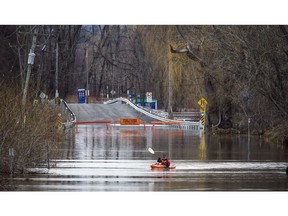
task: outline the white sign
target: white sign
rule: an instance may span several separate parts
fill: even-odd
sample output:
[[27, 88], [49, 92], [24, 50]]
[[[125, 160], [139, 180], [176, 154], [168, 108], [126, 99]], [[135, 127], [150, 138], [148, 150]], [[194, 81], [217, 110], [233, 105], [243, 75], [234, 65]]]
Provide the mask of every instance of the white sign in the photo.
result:
[[148, 103], [152, 102], [152, 92], [146, 92], [146, 98]]
[[28, 64], [33, 65], [34, 63], [35, 55], [36, 57], [35, 53], [31, 53], [31, 51], [28, 56]]
[[41, 92], [39, 96], [42, 100], [43, 99], [47, 97], [47, 95], [45, 93]]

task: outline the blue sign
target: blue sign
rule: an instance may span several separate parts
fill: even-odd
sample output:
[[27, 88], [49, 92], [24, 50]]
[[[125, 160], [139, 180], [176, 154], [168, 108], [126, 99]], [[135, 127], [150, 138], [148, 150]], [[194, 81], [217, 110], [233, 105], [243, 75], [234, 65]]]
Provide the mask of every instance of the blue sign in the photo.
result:
[[152, 109], [156, 109], [156, 108], [157, 104], [156, 106], [157, 102], [158, 101], [154, 101], [150, 102], [144, 101], [144, 107], [146, 107]]
[[78, 89], [78, 103], [85, 103], [85, 89]]

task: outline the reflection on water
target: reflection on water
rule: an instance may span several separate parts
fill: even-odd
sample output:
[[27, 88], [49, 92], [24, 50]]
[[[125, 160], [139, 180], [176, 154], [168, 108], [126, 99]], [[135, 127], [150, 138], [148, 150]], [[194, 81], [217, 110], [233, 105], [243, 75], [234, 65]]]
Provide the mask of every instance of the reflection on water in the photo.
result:
[[249, 143], [247, 135], [228, 135], [222, 136], [210, 135], [206, 135], [202, 132], [197, 131], [173, 129], [153, 129], [147, 126], [146, 130], [142, 129], [116, 129], [112, 127], [107, 130], [102, 126], [81, 125], [68, 132], [68, 142], [63, 147], [63, 157], [69, 159], [116, 159], [120, 160], [125, 159], [151, 159], [155, 157], [146, 150], [150, 147], [155, 151], [157, 156], [161, 156], [165, 155], [174, 160], [200, 160], [204, 161], [215, 160], [226, 160], [249, 161], [258, 160], [287, 161], [287, 148], [271, 144], [264, 141], [258, 136], [251, 136]]
[[[56, 166], [50, 169], [42, 168], [32, 170], [43, 174], [32, 174], [16, 177], [14, 181], [17, 186], [17, 190], [30, 191], [151, 191], [180, 191], [203, 190], [288, 190], [288, 181], [285, 171], [287, 164], [287, 148], [283, 146], [278, 146], [265, 142], [258, 137], [250, 137], [250, 143], [246, 135], [217, 136], [205, 135], [197, 131], [174, 129], [154, 128], [148, 127], [135, 129], [126, 127], [121, 129], [112, 126], [107, 131], [105, 126], [97, 125], [80, 125], [67, 132], [67, 142], [57, 149], [62, 151], [62, 157], [52, 159]], [[157, 157], [167, 155], [171, 160], [171, 164], [175, 164], [177, 168], [173, 170], [150, 170], [150, 164], [156, 162]], [[149, 146], [155, 151], [155, 156], [148, 152]]]

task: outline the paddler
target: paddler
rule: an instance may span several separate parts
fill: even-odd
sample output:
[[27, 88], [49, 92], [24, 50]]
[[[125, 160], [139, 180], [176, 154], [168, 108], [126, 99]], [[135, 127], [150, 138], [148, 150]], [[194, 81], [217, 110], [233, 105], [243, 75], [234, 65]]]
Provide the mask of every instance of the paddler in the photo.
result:
[[159, 156], [156, 164], [161, 164], [162, 162], [162, 160]]
[[164, 157], [162, 160], [162, 164], [165, 165], [166, 168], [169, 168], [170, 166], [170, 160], [168, 158]]

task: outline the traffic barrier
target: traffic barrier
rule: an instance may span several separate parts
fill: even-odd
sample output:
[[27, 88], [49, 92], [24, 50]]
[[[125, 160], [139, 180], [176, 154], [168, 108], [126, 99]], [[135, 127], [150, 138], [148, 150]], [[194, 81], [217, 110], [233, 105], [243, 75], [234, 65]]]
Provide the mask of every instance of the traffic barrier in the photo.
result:
[[107, 124], [111, 123], [111, 121], [99, 120], [95, 121], [91, 121], [79, 122], [73, 122], [74, 125], [87, 124]]
[[153, 124], [166, 125], [180, 125], [183, 123], [181, 122], [158, 122], [154, 121], [150, 123]]
[[152, 130], [153, 130], [155, 129], [155, 125], [166, 125], [173, 126], [177, 126], [179, 130], [181, 130], [181, 126], [182, 122], [173, 122], [175, 121], [171, 122], [173, 121], [169, 122], [164, 122], [155, 121], [151, 122], [152, 126]]
[[[158, 116], [147, 111], [139, 107], [129, 100], [125, 98], [119, 97], [121, 98], [118, 98], [104, 102], [104, 104], [111, 104], [120, 101], [124, 102], [129, 105], [137, 111], [138, 111], [145, 115], [158, 120], [158, 121], [165, 122], [172, 122], [177, 125], [177, 123], [182, 123], [181, 127], [183, 127], [185, 124], [185, 128], [190, 129], [196, 130], [200, 130], [204, 128], [201, 124], [201, 122], [199, 121], [195, 121], [191, 122], [187, 121], [182, 121], [169, 119], [162, 117]], [[172, 125], [173, 127], [173, 124], [169, 123]]]
[[120, 119], [120, 125], [140, 125], [140, 119], [138, 118], [134, 119], [136, 118], [127, 118], [123, 119]]
[[[125, 122], [128, 124], [123, 124], [123, 119], [121, 119], [117, 121], [112, 121], [111, 123], [114, 129], [117, 126], [123, 128], [129, 128], [133, 129], [138, 128], [143, 126], [144, 131], [146, 131], [146, 121], [143, 121], [139, 119], [137, 121], [133, 121], [129, 122], [132, 124], [127, 123], [127, 121]], [[126, 120], [128, 119], [124, 119]]]
[[106, 129], [108, 132], [109, 128], [109, 123], [110, 125], [111, 121], [99, 120], [98, 121], [94, 121], [88, 122], [89, 121], [83, 122], [73, 122], [73, 125], [80, 125], [95, 124], [104, 124], [106, 125]]

